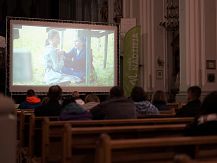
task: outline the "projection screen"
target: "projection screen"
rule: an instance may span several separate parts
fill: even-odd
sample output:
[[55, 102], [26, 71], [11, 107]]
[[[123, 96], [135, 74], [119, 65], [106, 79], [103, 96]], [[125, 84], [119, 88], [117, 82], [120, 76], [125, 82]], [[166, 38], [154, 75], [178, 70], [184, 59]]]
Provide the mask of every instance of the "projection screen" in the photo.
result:
[[83, 23], [78, 23], [66, 21], [33, 19], [13, 18], [9, 17], [7, 21], [7, 49], [9, 69], [8, 74], [9, 92], [26, 92], [27, 89], [31, 88], [38, 92], [46, 92], [51, 85], [60, 85], [63, 89], [64, 92], [70, 92], [76, 90], [80, 92], [108, 92], [112, 86], [118, 85], [118, 50], [118, 28], [114, 25], [106, 25]]

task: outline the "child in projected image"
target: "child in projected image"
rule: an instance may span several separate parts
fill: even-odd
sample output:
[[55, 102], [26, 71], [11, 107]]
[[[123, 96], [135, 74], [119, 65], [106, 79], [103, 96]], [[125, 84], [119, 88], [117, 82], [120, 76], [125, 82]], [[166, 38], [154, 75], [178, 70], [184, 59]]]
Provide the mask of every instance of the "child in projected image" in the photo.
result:
[[85, 38], [79, 38], [75, 41], [75, 45], [74, 46], [69, 52], [65, 54], [64, 65], [63, 69], [62, 70], [63, 73], [76, 76], [80, 78], [82, 82], [83, 80], [84, 82], [86, 75], [86, 53]]
[[60, 36], [58, 31], [53, 29], [48, 32], [48, 37], [46, 41], [45, 54], [44, 53], [45, 67], [45, 74], [44, 79], [46, 83], [46, 84], [50, 84], [61, 83], [69, 81], [79, 81], [79, 79], [73, 76], [66, 76], [62, 74], [61, 73], [61, 69], [63, 68], [64, 62], [63, 58], [64, 60], [63, 52], [58, 49], [58, 47], [60, 43]]

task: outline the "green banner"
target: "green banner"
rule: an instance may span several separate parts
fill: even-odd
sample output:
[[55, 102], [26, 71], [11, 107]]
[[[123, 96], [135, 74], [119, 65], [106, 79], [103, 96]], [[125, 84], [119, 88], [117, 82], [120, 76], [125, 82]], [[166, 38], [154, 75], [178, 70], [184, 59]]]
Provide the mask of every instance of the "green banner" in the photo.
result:
[[124, 38], [124, 47], [123, 66], [123, 86], [125, 93], [126, 96], [130, 96], [131, 91], [133, 87], [137, 84], [138, 80], [139, 66], [139, 58], [140, 40], [140, 36], [141, 38], [140, 31], [140, 26], [135, 26], [127, 32]]

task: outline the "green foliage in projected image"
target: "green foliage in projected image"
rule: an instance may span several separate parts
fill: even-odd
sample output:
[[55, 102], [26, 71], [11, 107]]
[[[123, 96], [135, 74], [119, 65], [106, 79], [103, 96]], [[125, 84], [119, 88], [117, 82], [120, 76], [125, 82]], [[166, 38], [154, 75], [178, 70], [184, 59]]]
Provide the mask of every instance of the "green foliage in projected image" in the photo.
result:
[[[113, 85], [114, 77], [114, 40], [114, 36], [115, 35], [111, 34], [109, 35], [108, 36], [108, 45], [106, 45], [105, 44], [105, 37], [97, 38], [92, 38], [91, 41], [91, 47], [93, 55], [93, 64], [96, 72], [97, 78], [97, 84], [95, 85], [102, 85], [109, 86]], [[107, 59], [105, 57], [105, 51], [104, 47], [105, 47], [107, 46]], [[106, 59], [106, 64], [104, 69], [104, 60]]]
[[[45, 84], [43, 82], [44, 71], [43, 58], [43, 51], [47, 35], [46, 32], [46, 28], [40, 28], [42, 27], [37, 28], [33, 28], [26, 26], [21, 29], [19, 29], [19, 35], [21, 36], [23, 36], [18, 39], [15, 39], [13, 42], [13, 48], [16, 49], [21, 49], [29, 51], [31, 53], [32, 67], [32, 72], [33, 76], [32, 81], [31, 83], [23, 83], [23, 84], [41, 85]], [[18, 84], [22, 84], [22, 83], [18, 83]]]
[[[34, 27], [34, 28], [27, 26], [23, 26], [19, 31], [20, 38], [13, 40], [13, 49], [21, 49], [30, 52], [31, 56], [32, 66], [32, 81], [28, 82], [18, 83], [15, 84], [26, 85], [44, 85], [44, 70], [45, 72], [44, 63], [44, 50], [45, 44], [47, 37], [46, 27]], [[89, 85], [98, 86], [113, 86], [114, 78], [114, 65], [115, 67], [114, 58], [114, 44], [114, 34], [108, 34], [108, 42], [106, 46], [105, 40], [105, 36], [99, 38], [95, 37], [91, 37], [91, 49], [93, 57], [93, 64], [95, 72], [95, 78], [94, 82], [89, 83]], [[73, 30], [67, 30], [60, 32], [61, 39], [59, 48], [67, 52], [74, 46], [74, 38], [77, 32], [76, 30], [72, 31]], [[105, 57], [105, 48], [107, 45], [107, 57]], [[105, 61], [105, 67], [103, 66]], [[84, 82], [80, 84], [85, 84]]]

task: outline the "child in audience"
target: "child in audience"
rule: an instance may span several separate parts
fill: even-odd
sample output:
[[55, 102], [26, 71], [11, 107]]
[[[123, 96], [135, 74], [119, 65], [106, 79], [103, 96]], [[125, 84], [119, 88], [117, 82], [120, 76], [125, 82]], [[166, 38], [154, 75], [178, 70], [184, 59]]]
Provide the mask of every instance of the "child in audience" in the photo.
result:
[[60, 86], [56, 85], [54, 85], [49, 88], [46, 100], [43, 103], [43, 104], [34, 110], [36, 116], [59, 116], [59, 115], [61, 111], [61, 106], [59, 100], [61, 99], [62, 95], [62, 88]]
[[136, 106], [137, 116], [140, 117], [147, 115], [159, 115], [159, 111], [152, 103], [148, 101], [143, 88], [138, 86], [137, 86], [133, 88], [131, 94], [131, 98], [134, 102], [134, 103]]
[[159, 90], [155, 92], [153, 96], [152, 103], [155, 107], [157, 107], [159, 111], [161, 111], [168, 110], [166, 96], [165, 92], [164, 92], [160, 90]]
[[91, 114], [75, 102], [75, 99], [71, 96], [63, 100], [62, 109], [60, 116], [60, 120], [86, 120], [91, 119]]
[[217, 91], [213, 91], [215, 92], [212, 92], [206, 96], [201, 106], [201, 110], [200, 114], [196, 117], [195, 118], [194, 122], [187, 127], [186, 132], [189, 135], [217, 135], [217, 108], [216, 110], [217, 104]]
[[39, 98], [35, 95], [35, 91], [31, 89], [29, 89], [28, 91], [27, 89], [26, 97], [25, 101], [20, 104], [18, 108], [19, 109], [34, 109], [40, 106], [41, 104], [41, 99]]
[[84, 109], [89, 111], [91, 109], [96, 106], [100, 103], [100, 101], [99, 97], [94, 94], [88, 94], [85, 98], [85, 104], [81, 106], [84, 108]]
[[106, 101], [102, 102], [98, 105], [90, 110], [91, 113], [93, 117], [93, 119], [132, 119], [136, 118], [136, 108], [132, 101], [127, 98], [124, 96], [124, 92], [122, 88], [118, 86], [115, 86], [110, 89], [110, 99]]
[[78, 91], [74, 91], [72, 94], [72, 96], [75, 100], [76, 103], [80, 105], [84, 105], [85, 103], [80, 97], [80, 95]]
[[188, 91], [188, 103], [181, 108], [176, 114], [176, 116], [183, 117], [194, 117], [199, 113], [201, 105], [200, 97], [201, 93], [201, 88], [197, 86], [191, 86], [193, 87], [189, 87], [187, 93]]

